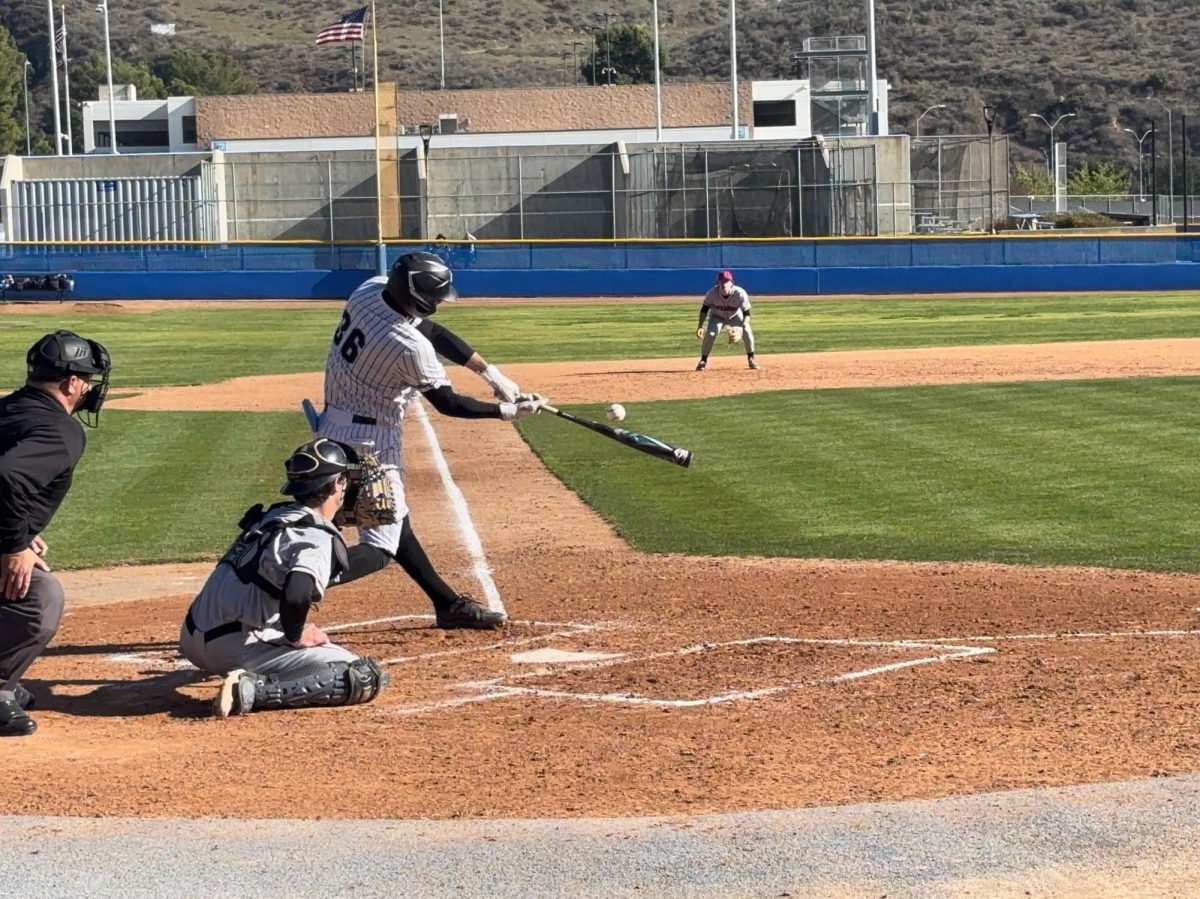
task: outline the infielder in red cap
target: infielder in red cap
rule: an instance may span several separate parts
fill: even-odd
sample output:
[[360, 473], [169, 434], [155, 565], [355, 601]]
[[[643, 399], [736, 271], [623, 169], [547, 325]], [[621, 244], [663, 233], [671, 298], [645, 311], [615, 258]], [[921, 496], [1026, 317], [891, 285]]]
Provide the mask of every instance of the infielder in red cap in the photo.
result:
[[755, 344], [750, 324], [751, 304], [748, 294], [744, 289], [734, 284], [732, 272], [727, 270], [718, 273], [715, 286], [708, 290], [702, 302], [696, 333], [697, 338], [702, 340], [701, 355], [696, 367], [697, 372], [707, 367], [708, 358], [718, 334], [725, 328], [730, 345], [742, 340], [746, 351], [749, 369], [760, 369], [755, 357]]

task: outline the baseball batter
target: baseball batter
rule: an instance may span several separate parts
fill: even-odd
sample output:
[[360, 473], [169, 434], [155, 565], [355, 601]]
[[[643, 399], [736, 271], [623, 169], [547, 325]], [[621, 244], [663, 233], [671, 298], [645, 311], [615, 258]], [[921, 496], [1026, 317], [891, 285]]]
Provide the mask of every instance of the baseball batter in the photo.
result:
[[696, 367], [697, 372], [705, 370], [715, 341], [722, 330], [728, 329], [729, 343], [742, 342], [745, 347], [749, 369], [756, 370], [760, 367], [756, 360], [754, 336], [750, 324], [751, 304], [747, 291], [735, 285], [732, 272], [727, 270], [718, 273], [715, 286], [707, 292], [701, 305], [696, 333], [697, 338], [702, 340], [701, 355]]
[[179, 651], [200, 670], [225, 676], [212, 708], [220, 718], [253, 710], [358, 704], [371, 701], [389, 681], [377, 663], [336, 645], [307, 618], [310, 608], [322, 599], [328, 587], [366, 573], [360, 548], [349, 551], [332, 518], [344, 501], [353, 454], [332, 440], [320, 438], [300, 446], [285, 463], [287, 479], [280, 491], [294, 499], [264, 510], [260, 504], [249, 510], [238, 525], [244, 530], [223, 556], [190, 607], [180, 628]]
[[[375, 452], [387, 473], [395, 497], [397, 523], [359, 531], [359, 544], [375, 548], [377, 569], [393, 557], [427, 594], [434, 606], [438, 628], [493, 628], [503, 625], [506, 616], [451, 588], [437, 573], [412, 529], [405, 495], [402, 425], [407, 405], [420, 395], [442, 414], [464, 418], [497, 418], [509, 422], [538, 412], [547, 402], [538, 394], [526, 394], [450, 330], [427, 321], [442, 302], [452, 302], [458, 297], [451, 270], [437, 255], [415, 252], [398, 258], [387, 277], [370, 278], [351, 294], [334, 334], [325, 369], [325, 408], [315, 425], [319, 435]], [[483, 402], [454, 392], [438, 354], [481, 375], [492, 387], [500, 403]]]

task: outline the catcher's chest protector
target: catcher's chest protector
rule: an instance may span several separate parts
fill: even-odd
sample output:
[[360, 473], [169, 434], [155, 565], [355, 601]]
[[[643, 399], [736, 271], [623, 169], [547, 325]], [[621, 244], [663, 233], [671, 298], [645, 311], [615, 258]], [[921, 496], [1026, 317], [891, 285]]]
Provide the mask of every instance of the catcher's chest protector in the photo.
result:
[[[261, 558], [282, 531], [293, 528], [317, 528], [331, 535], [332, 563], [329, 585], [336, 584], [348, 567], [348, 551], [340, 531], [332, 524], [323, 520], [308, 508], [294, 504], [285, 503], [273, 506], [263, 514], [260, 506], [248, 511], [240, 523], [246, 528], [218, 563], [231, 566], [240, 581], [257, 587], [276, 600], [282, 600], [284, 595], [282, 585], [277, 586], [260, 576]], [[296, 511], [303, 512], [298, 516], [290, 514]]]

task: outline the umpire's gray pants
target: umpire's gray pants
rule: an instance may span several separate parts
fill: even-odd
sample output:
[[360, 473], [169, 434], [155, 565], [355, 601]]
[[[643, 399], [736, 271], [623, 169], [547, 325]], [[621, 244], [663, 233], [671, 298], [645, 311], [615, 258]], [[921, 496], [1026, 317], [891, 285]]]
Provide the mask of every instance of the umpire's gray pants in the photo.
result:
[[209, 673], [224, 675], [236, 669], [244, 669], [255, 674], [274, 675], [284, 678], [309, 670], [314, 663], [352, 662], [360, 657], [346, 649], [331, 643], [318, 647], [295, 647], [283, 642], [283, 633], [272, 628], [228, 634], [206, 642], [202, 632], [189, 633], [185, 623], [180, 630], [180, 650], [184, 657], [198, 668]]
[[0, 700], [15, 699], [14, 688], [29, 667], [44, 650], [57, 632], [64, 607], [64, 593], [60, 582], [49, 572], [34, 568], [29, 590], [22, 600], [10, 601], [0, 597]]

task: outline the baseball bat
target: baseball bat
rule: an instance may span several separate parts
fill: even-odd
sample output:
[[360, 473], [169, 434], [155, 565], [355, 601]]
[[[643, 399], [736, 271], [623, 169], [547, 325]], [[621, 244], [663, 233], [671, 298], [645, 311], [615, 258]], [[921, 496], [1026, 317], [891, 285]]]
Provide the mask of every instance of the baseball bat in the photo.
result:
[[569, 421], [573, 422], [629, 447], [683, 467], [689, 467], [694, 454], [687, 449], [669, 444], [652, 437], [620, 428], [616, 428], [557, 408], [546, 404], [543, 409]]

